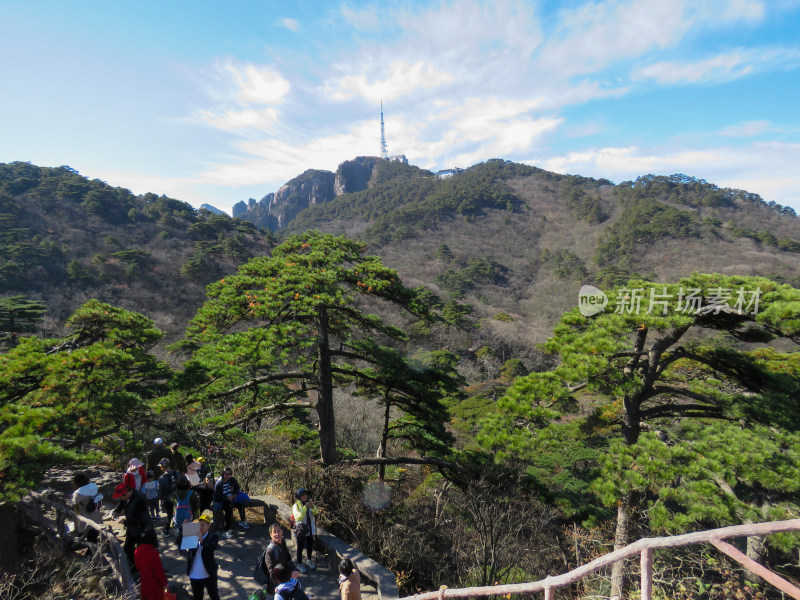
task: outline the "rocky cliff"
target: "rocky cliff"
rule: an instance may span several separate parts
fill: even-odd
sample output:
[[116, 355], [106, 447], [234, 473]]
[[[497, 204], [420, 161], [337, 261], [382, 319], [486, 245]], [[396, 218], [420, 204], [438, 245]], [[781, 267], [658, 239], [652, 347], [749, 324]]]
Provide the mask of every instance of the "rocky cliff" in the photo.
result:
[[346, 193], [352, 193], [364, 190], [369, 186], [376, 165], [381, 159], [377, 157], [366, 157], [362, 156], [342, 163], [338, 167], [335, 175], [334, 188], [334, 192], [336, 196]]
[[249, 221], [259, 227], [273, 231], [284, 228], [299, 212], [311, 206], [325, 203], [344, 193], [352, 193], [364, 190], [370, 186], [376, 166], [382, 159], [375, 157], [362, 157], [340, 163], [335, 174], [329, 171], [310, 169], [286, 183], [277, 192], [268, 194], [259, 201], [251, 199], [246, 203], [242, 200], [232, 207], [232, 217]]
[[246, 220], [263, 229], [274, 231], [278, 229], [278, 221], [276, 217], [270, 213], [270, 205], [276, 196], [273, 192], [263, 197], [260, 201], [250, 198], [247, 203], [241, 201], [235, 204], [232, 208], [232, 217]]

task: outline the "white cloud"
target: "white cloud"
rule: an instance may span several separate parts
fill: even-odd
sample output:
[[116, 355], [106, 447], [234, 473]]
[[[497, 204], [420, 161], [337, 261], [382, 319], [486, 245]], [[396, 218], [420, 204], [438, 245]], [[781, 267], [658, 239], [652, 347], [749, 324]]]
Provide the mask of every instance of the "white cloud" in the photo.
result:
[[767, 132], [771, 130], [771, 125], [770, 121], [758, 120], [756, 121], [749, 121], [733, 125], [726, 127], [719, 131], [719, 135], [730, 137], [750, 137], [759, 135]]
[[693, 22], [685, 15], [686, 7], [684, 0], [666, 0], [659, 2], [648, 0], [635, 0], [627, 2], [611, 1], [586, 4], [577, 9], [561, 12], [561, 21], [553, 36], [544, 46], [540, 59], [542, 67], [563, 77], [596, 72], [615, 61], [637, 57], [651, 50], [673, 46], [686, 32]]
[[288, 18], [283, 18], [279, 20], [279, 24], [289, 30], [293, 32], [297, 32], [299, 28], [299, 23], [296, 19]]
[[752, 72], [752, 65], [746, 64], [746, 59], [742, 53], [737, 51], [690, 63], [681, 64], [673, 61], [664, 61], [655, 63], [642, 68], [632, 74], [633, 80], [652, 79], [661, 84], [694, 83], [716, 83], [736, 79]]
[[173, 177], [153, 175], [137, 172], [99, 169], [95, 170], [90, 168], [86, 170], [81, 169], [82, 175], [92, 178], [96, 178], [106, 182], [110, 185], [122, 187], [128, 189], [135, 194], [155, 193], [186, 201], [186, 189], [192, 185], [195, 180], [191, 177]]
[[271, 66], [257, 65], [251, 63], [239, 64], [229, 61], [221, 65], [238, 88], [236, 96], [242, 104], [279, 104], [290, 91], [290, 84], [280, 73]]
[[731, 0], [719, 15], [720, 19], [724, 21], [733, 21], [740, 20], [759, 21], [763, 19], [765, 14], [765, 10], [764, 3], [758, 0]]
[[348, 2], [342, 4], [339, 9], [340, 14], [345, 21], [358, 30], [364, 31], [377, 28], [380, 24], [380, 9], [376, 6], [370, 5], [360, 9], [353, 8], [352, 4]]
[[433, 88], [449, 83], [454, 79], [453, 75], [438, 70], [433, 64], [420, 61], [411, 64], [404, 60], [393, 61], [389, 68], [388, 76], [381, 80], [376, 78], [371, 80], [367, 74], [347, 75], [336, 82], [326, 84], [325, 93], [335, 100], [348, 100], [355, 96], [364, 98], [372, 102], [377, 102], [381, 100], [392, 100], [420, 89]]
[[650, 173], [665, 175], [682, 173], [704, 179], [721, 187], [732, 187], [760, 194], [767, 201], [773, 200], [800, 210], [800, 172], [795, 168], [800, 162], [800, 144], [769, 142], [758, 142], [742, 147], [726, 146], [658, 151], [654, 149], [647, 151], [637, 147], [614, 147], [591, 149], [529, 162], [546, 169], [561, 173], [568, 173], [607, 178], [619, 182]]
[[253, 129], [266, 132], [271, 131], [278, 120], [279, 112], [274, 108], [265, 108], [257, 110], [252, 109], [242, 110], [230, 110], [217, 114], [211, 111], [205, 110], [198, 111], [198, 113], [205, 121], [218, 128], [227, 131], [239, 131]]
[[761, 70], [784, 69], [793, 69], [800, 65], [800, 49], [773, 47], [769, 48], [749, 49], [744, 48], [693, 62], [661, 61], [636, 70], [632, 75], [633, 80], [652, 79], [663, 85], [691, 83], [709, 84], [730, 81]]
[[239, 146], [241, 150], [248, 158], [236, 163], [219, 165], [208, 170], [200, 176], [201, 182], [234, 187], [244, 185], [264, 184], [278, 182], [285, 182], [309, 168], [335, 170], [340, 163], [359, 155], [377, 155], [376, 127], [373, 122], [363, 122], [353, 127], [348, 133], [319, 137], [302, 144], [286, 142], [275, 138], [242, 142]]

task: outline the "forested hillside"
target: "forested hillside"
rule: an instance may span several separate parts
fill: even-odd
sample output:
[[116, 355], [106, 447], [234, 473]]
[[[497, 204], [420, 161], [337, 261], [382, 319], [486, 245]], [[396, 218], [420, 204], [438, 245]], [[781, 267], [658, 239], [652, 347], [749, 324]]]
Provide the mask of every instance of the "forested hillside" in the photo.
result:
[[88, 299], [94, 298], [145, 313], [165, 329], [174, 341], [205, 297], [205, 285], [230, 272], [250, 257], [268, 252], [270, 237], [249, 223], [206, 211], [197, 211], [184, 202], [155, 194], [136, 196], [127, 190], [110, 186], [98, 180], [89, 180], [68, 167], [46, 168], [19, 162], [0, 166], [0, 295], [22, 294], [31, 299], [43, 301], [48, 308], [44, 326], [51, 332], [57, 332], [70, 314]]
[[525, 165], [492, 160], [445, 180], [411, 173], [361, 192], [339, 196], [331, 202], [304, 210], [288, 227], [293, 233], [310, 227], [360, 238], [410, 283], [423, 285], [442, 297], [469, 304], [480, 326], [474, 333], [473, 351], [483, 350], [482, 375], [492, 377], [510, 356], [522, 359], [532, 368], [540, 359], [534, 347], [546, 339], [562, 312], [576, 305], [580, 286], [589, 283], [606, 289], [638, 275], [652, 281], [674, 281], [695, 271], [767, 276], [779, 282], [800, 284], [800, 221], [792, 209], [765, 202], [756, 195], [739, 190], [728, 190], [684, 175], [648, 176], [614, 186], [610, 181], [559, 175]]
[[[402, 594], [435, 588], [537, 580], [575, 567], [637, 537], [798, 516], [800, 509], [800, 225], [792, 210], [685, 176], [647, 176], [620, 185], [492, 159], [445, 180], [400, 163], [376, 163], [367, 188], [305, 209], [276, 237], [249, 224], [153, 194], [141, 196], [82, 177], [67, 167], [52, 169], [17, 163], [0, 166], [0, 271], [0, 497], [14, 501], [36, 484], [47, 465], [124, 464], [132, 455], [144, 456], [155, 436], [178, 442], [217, 469], [231, 464], [245, 490], [289, 496], [301, 484], [323, 504], [320, 522], [395, 572]], [[659, 597], [680, 599], [779, 598], [726, 559], [682, 550], [660, 554], [655, 573]], [[797, 535], [752, 540], [742, 545], [748, 556], [796, 578]], [[636, 586], [619, 568], [564, 591], [566, 598], [609, 597]], [[605, 300], [596, 312], [578, 304], [578, 289], [593, 283]]]

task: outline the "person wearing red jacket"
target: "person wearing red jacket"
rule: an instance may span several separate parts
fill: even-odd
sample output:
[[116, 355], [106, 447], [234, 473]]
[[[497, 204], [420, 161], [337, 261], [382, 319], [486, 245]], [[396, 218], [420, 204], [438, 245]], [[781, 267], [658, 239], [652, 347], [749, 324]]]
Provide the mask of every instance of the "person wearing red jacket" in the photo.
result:
[[164, 589], [167, 585], [167, 580], [160, 556], [157, 549], [157, 537], [154, 530], [148, 530], [142, 536], [140, 545], [135, 549], [135, 565], [140, 575], [141, 600], [163, 600], [164, 594]]
[[147, 482], [147, 478], [143, 463], [137, 458], [133, 458], [129, 461], [127, 470], [123, 478], [123, 484], [132, 489], [139, 491], [141, 490], [143, 484]]

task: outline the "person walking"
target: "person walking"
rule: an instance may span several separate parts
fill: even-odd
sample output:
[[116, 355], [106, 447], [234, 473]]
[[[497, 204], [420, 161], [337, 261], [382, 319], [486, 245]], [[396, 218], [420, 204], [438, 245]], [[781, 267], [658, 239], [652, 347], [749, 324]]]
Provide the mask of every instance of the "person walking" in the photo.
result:
[[132, 568], [135, 569], [135, 550], [143, 535], [150, 530], [154, 530], [154, 526], [148, 510], [146, 497], [140, 492], [127, 486], [123, 483], [117, 485], [111, 499], [117, 499], [121, 501], [113, 513], [123, 515], [126, 532], [123, 549]]
[[182, 474], [186, 472], [186, 463], [185, 459], [183, 455], [180, 451], [180, 447], [179, 443], [175, 442], [170, 445], [172, 467], [177, 470]]
[[125, 474], [123, 477], [123, 484], [132, 489], [139, 491], [147, 480], [147, 476], [144, 467], [144, 463], [135, 457], [130, 460]]
[[147, 472], [147, 482], [143, 484], [141, 491], [145, 494], [152, 519], [155, 521], [160, 518], [159, 501], [159, 495], [158, 482], [155, 477], [155, 472], [151, 470]]
[[185, 475], [181, 475], [176, 484], [172, 499], [175, 506], [174, 520], [177, 530], [177, 545], [180, 551], [181, 544], [183, 536], [183, 523], [190, 522], [200, 515], [200, 504], [198, 494], [192, 489], [188, 479]]
[[135, 549], [135, 566], [140, 575], [140, 582], [141, 600], [164, 600], [164, 589], [167, 585], [167, 580], [161, 559], [157, 549], [158, 545], [157, 537], [154, 530], [148, 530], [142, 536], [140, 545]]
[[161, 465], [161, 461], [165, 458], [169, 459], [171, 471], [174, 467], [174, 463], [172, 461], [172, 454], [169, 448], [166, 447], [161, 437], [158, 437], [153, 440], [153, 448], [149, 454], [147, 460], [147, 471], [153, 471], [155, 478], [158, 478], [163, 472]]
[[199, 538], [197, 547], [188, 551], [187, 574], [189, 578], [194, 600], [202, 600], [206, 589], [211, 600], [220, 600], [217, 575], [218, 567], [214, 554], [219, 544], [218, 534], [210, 532], [212, 516], [207, 510], [198, 519], [200, 530]]
[[161, 502], [161, 508], [164, 512], [166, 517], [166, 522], [163, 535], [168, 536], [171, 528], [175, 507], [173, 496], [177, 482], [181, 474], [176, 470], [169, 470], [170, 466], [169, 459], [163, 458], [160, 464], [163, 473], [158, 479], [158, 485], [159, 499]]
[[[316, 568], [313, 558], [314, 537], [316, 533], [316, 522], [315, 518], [319, 512], [319, 508], [315, 506], [314, 500], [310, 496], [307, 490], [301, 487], [297, 490], [296, 499], [291, 510], [295, 520], [295, 526], [294, 530], [297, 543], [297, 560], [298, 568], [301, 573], [307, 572], [306, 566], [312, 570]], [[302, 555], [305, 547], [307, 554], [306, 565], [303, 565]]]

